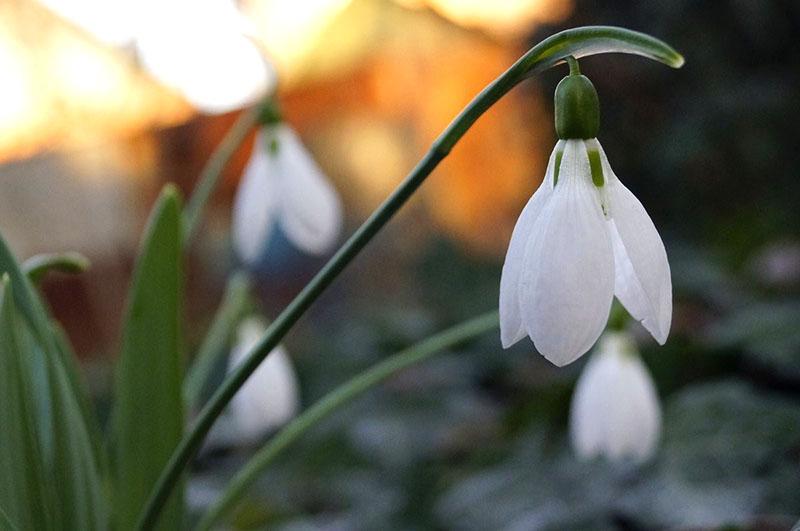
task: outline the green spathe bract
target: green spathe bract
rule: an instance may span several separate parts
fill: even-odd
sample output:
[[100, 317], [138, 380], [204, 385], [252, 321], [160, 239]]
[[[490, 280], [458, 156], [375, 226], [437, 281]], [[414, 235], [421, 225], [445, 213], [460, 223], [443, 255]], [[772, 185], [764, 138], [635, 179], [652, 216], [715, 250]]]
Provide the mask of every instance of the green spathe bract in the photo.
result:
[[[550, 37], [535, 46], [473, 99], [436, 140], [428, 152], [397, 188], [373, 213], [274, 321], [240, 365], [225, 380], [199, 414], [189, 433], [185, 436], [172, 456], [157, 483], [137, 525], [137, 529], [152, 529], [183, 471], [198, 450], [215, 421], [242, 385], [311, 305], [405, 203], [445, 157], [476, 120], [504, 95], [526, 78], [564, 61], [570, 56], [578, 58], [601, 53], [625, 53], [643, 56], [677, 68], [683, 64], [683, 58], [672, 47], [651, 36], [622, 28], [605, 26], [593, 26], [566, 30]], [[220, 164], [205, 173], [198, 186], [198, 196], [191, 200], [185, 231], [190, 237], [211, 192], [215, 187], [222, 169]], [[226, 141], [224, 154], [228, 156], [235, 148]], [[259, 113], [255, 112], [247, 119], [256, 122]], [[224, 156], [213, 158], [217, 163], [224, 162]]]

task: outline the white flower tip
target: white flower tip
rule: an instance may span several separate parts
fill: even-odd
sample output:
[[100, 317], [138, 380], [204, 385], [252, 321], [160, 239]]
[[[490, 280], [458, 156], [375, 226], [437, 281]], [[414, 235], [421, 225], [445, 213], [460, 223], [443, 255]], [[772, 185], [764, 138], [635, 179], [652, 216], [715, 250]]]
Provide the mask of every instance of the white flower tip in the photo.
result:
[[665, 330], [667, 331], [659, 331], [659, 333], [653, 336], [654, 338], [660, 346], [662, 346], [666, 343], [669, 333], [669, 329]]
[[587, 346], [583, 346], [575, 350], [560, 350], [552, 351], [545, 348], [534, 342], [534, 344], [538, 352], [549, 361], [558, 367], [563, 367], [572, 363], [578, 359], [592, 347], [592, 343]]
[[508, 319], [504, 319], [504, 313], [501, 309], [500, 324], [500, 333], [502, 348], [508, 349], [517, 343], [526, 336], [526, 330], [517, 323], [510, 323]]

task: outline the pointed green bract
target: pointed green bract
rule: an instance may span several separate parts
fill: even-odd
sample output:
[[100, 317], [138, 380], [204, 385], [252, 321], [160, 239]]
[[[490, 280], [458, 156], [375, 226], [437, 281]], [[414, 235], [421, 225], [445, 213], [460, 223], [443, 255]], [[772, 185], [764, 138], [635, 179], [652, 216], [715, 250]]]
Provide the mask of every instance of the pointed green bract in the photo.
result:
[[[182, 234], [180, 202], [176, 190], [170, 186], [163, 191], [152, 212], [141, 247], [130, 290], [116, 381], [116, 400], [114, 413], [115, 481], [114, 510], [116, 529], [132, 529], [151, 489], [183, 433], [182, 366], [180, 330], [180, 302], [182, 291], [181, 244]], [[182, 515], [182, 489], [177, 489], [165, 509], [159, 528], [167, 530], [181, 529]]]
[[650, 35], [620, 27], [608, 26], [585, 26], [562, 31], [545, 39], [533, 48], [518, 61], [527, 66], [527, 71], [531, 73], [544, 70], [572, 56], [577, 59], [593, 55], [607, 53], [619, 53], [636, 55], [660, 62], [673, 68], [681, 68], [685, 62], [683, 56], [666, 43]]

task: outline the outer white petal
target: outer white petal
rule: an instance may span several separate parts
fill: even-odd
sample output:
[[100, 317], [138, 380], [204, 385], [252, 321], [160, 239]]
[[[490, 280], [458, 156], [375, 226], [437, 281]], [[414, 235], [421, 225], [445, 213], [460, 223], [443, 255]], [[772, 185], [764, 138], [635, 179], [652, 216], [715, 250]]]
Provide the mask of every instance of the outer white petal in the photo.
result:
[[660, 406], [653, 382], [647, 370], [634, 350], [633, 342], [625, 334], [609, 333], [601, 340], [599, 352], [590, 359], [579, 379], [572, 402], [570, 420], [570, 433], [573, 447], [580, 457], [589, 458], [602, 455], [614, 460], [629, 458], [635, 461], [644, 461], [653, 455], [660, 435], [661, 423]]
[[[278, 345], [256, 370], [231, 401], [230, 408], [237, 440], [242, 444], [254, 442], [268, 430], [280, 426], [292, 418], [299, 410], [299, 397], [297, 379], [290, 359], [282, 347]], [[258, 341], [266, 328], [266, 323], [259, 319], [252, 318], [245, 321], [240, 325], [238, 342], [231, 352], [229, 367], [229, 373], [242, 362], [249, 351]]]
[[561, 366], [572, 362], [590, 349], [604, 329], [613, 298], [614, 272], [613, 254], [610, 239], [600, 206], [598, 193], [591, 181], [588, 159], [583, 141], [569, 140], [566, 144], [557, 185], [535, 224], [525, 252], [523, 267], [520, 306], [523, 321], [538, 351], [554, 364]]
[[246, 166], [235, 197], [232, 216], [232, 233], [234, 250], [244, 263], [253, 263], [259, 258], [266, 245], [277, 214], [277, 195], [280, 191], [275, 180], [276, 169], [274, 157], [268, 153], [264, 132], [260, 131], [256, 138], [252, 154]]
[[335, 242], [340, 232], [342, 221], [342, 209], [338, 194], [319, 168], [293, 131], [285, 125], [277, 125], [275, 131], [278, 147], [277, 156], [282, 193], [281, 198], [280, 223], [288, 238], [300, 249], [311, 254], [321, 254], [329, 250]]
[[666, 252], [660, 236], [651, 219], [640, 202], [619, 180], [613, 173], [605, 155], [601, 150], [604, 172], [607, 176], [611, 206], [611, 218], [608, 222], [614, 248], [616, 278], [615, 283], [615, 294], [632, 316], [641, 322], [644, 326], [660, 344], [664, 344], [670, 330], [672, 314], [672, 288], [670, 270]]
[[508, 348], [527, 335], [521, 316], [519, 302], [520, 287], [519, 283], [526, 246], [532, 232], [534, 225], [552, 192], [555, 158], [558, 151], [564, 148], [565, 141], [558, 141], [550, 157], [544, 179], [524, 208], [514, 228], [503, 266], [501, 277], [499, 302], [501, 341], [504, 348]]

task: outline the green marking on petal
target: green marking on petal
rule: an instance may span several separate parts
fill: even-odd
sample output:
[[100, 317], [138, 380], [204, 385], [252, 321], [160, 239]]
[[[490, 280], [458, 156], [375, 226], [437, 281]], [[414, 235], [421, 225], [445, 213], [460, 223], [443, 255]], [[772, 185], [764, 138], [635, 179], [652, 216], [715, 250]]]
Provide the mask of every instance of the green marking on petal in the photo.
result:
[[599, 188], [603, 186], [605, 181], [604, 179], [601, 161], [599, 151], [590, 148], [587, 152], [590, 165], [592, 181], [595, 186]]
[[564, 151], [563, 149], [557, 151], [554, 164], [555, 165], [554, 172], [554, 182], [553, 184], [554, 188], [557, 183], [559, 175], [561, 162], [563, 157]]

